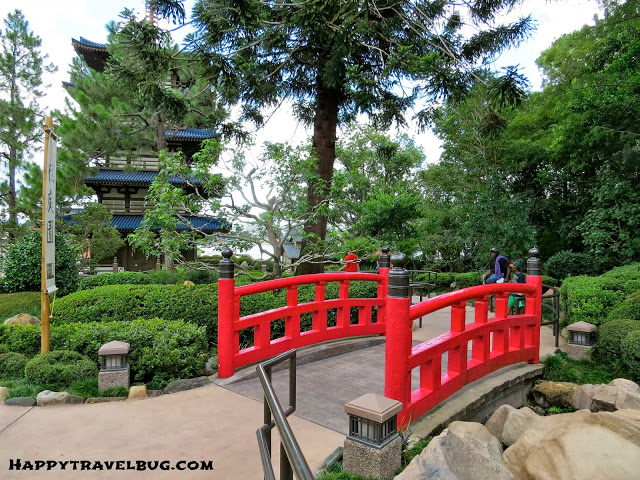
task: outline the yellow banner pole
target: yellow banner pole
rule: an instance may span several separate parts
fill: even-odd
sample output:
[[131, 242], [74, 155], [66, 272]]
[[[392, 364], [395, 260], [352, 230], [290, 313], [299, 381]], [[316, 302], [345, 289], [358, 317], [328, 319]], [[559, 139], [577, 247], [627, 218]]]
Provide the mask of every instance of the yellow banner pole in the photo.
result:
[[49, 353], [50, 345], [50, 301], [46, 286], [45, 244], [45, 221], [46, 207], [48, 160], [50, 135], [53, 128], [52, 117], [47, 115], [43, 128], [45, 132], [44, 153], [43, 184], [42, 219], [42, 226], [41, 230], [42, 234], [41, 271], [41, 354]]

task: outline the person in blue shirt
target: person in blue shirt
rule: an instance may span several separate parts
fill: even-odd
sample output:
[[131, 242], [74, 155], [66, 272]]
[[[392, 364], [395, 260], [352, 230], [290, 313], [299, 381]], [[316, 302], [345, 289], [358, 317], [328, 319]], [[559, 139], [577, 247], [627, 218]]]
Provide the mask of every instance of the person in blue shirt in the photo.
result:
[[[515, 313], [521, 313], [520, 309], [524, 308], [525, 302], [525, 298], [523, 294], [512, 293], [509, 297], [508, 304], [509, 310], [508, 314], [511, 315]], [[522, 264], [519, 262], [514, 262], [513, 267], [514, 272], [512, 276], [511, 282], [516, 283], [526, 283], [525, 275], [522, 272]]]

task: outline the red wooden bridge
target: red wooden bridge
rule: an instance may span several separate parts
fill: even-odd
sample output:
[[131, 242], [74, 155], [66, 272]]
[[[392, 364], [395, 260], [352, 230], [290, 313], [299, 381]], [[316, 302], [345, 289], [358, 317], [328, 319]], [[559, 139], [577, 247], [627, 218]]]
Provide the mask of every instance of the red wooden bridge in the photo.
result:
[[[398, 416], [399, 424], [405, 425], [419, 417], [467, 384], [503, 367], [520, 362], [539, 363], [539, 353], [542, 291], [542, 280], [537, 249], [531, 249], [526, 284], [498, 284], [477, 286], [448, 293], [411, 306], [409, 295], [409, 272], [405, 269], [406, 257], [402, 254], [382, 254], [379, 273], [330, 273], [301, 276], [235, 287], [232, 252], [226, 249], [220, 264], [218, 320], [218, 338], [219, 378], [231, 377], [237, 368], [260, 361], [292, 349], [336, 339], [375, 334], [386, 335], [385, 364], [385, 396], [403, 402], [403, 409]], [[447, 307], [451, 307], [451, 331], [412, 347], [412, 324], [415, 319]], [[272, 310], [240, 317], [240, 302], [243, 297], [286, 288], [286, 305]], [[348, 295], [352, 281], [376, 282], [376, 298], [352, 298]], [[507, 305], [509, 293], [520, 293], [526, 297], [525, 314], [507, 316]], [[298, 303], [298, 286], [314, 285], [314, 301]], [[465, 309], [469, 300], [475, 301], [475, 318], [473, 323], [465, 325]], [[253, 331], [253, 345], [241, 349], [240, 340], [242, 330]], [[284, 318], [284, 335], [272, 339], [272, 323]], [[329, 282], [338, 282], [338, 298], [327, 299], [325, 288]], [[488, 299], [493, 294], [496, 298], [495, 317], [488, 319]], [[411, 371], [419, 368], [419, 387], [411, 391]], [[311, 315], [311, 329], [302, 331], [300, 318]], [[335, 326], [329, 323], [328, 311], [335, 311]], [[442, 372], [442, 356], [447, 354], [446, 371]]]

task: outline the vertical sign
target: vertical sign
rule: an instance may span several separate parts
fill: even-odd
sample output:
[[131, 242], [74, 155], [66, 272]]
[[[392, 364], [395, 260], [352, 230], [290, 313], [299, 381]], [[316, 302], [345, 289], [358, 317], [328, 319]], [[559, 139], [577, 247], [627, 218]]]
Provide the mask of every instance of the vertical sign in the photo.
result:
[[50, 129], [45, 136], [45, 155], [46, 153], [45, 163], [43, 193], [44, 191], [43, 206], [43, 230], [44, 260], [46, 280], [46, 293], [51, 294], [57, 290], [55, 283], [55, 223], [56, 201], [56, 160], [57, 148], [56, 137]]

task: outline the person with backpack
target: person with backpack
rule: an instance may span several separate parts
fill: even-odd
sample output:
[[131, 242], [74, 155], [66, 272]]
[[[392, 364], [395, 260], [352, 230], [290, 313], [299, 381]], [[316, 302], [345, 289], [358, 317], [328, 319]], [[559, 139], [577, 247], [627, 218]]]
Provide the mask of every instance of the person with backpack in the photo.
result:
[[482, 278], [483, 283], [487, 284], [498, 283], [502, 283], [509, 280], [509, 263], [506, 257], [500, 254], [499, 248], [493, 247], [491, 250], [491, 257], [489, 268]]

